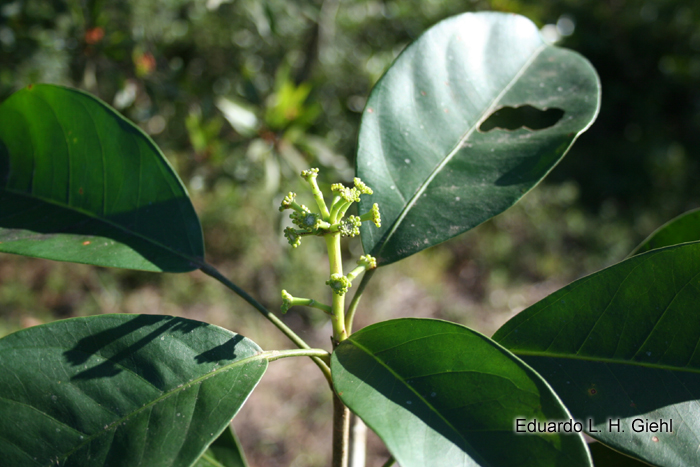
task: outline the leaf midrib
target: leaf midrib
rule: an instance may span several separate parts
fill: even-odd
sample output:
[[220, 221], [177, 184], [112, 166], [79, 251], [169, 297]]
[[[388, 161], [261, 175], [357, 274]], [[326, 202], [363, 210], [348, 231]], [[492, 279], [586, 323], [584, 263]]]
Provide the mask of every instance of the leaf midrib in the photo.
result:
[[590, 362], [634, 366], [642, 367], [657, 370], [661, 370], [683, 372], [687, 373], [700, 374], [700, 368], [686, 367], [682, 367], [652, 363], [605, 357], [600, 357], [587, 355], [567, 354], [552, 352], [521, 350], [509, 348], [507, 349], [518, 357], [530, 357], [553, 358], [567, 360], [573, 360]]
[[[474, 454], [479, 456], [479, 459], [485, 464], [480, 464], [487, 467], [492, 465], [485, 460], [478, 452], [475, 446], [472, 445], [445, 417], [422, 396], [398, 374], [382, 360], [377, 357], [367, 348], [362, 345], [351, 337], [346, 340], [351, 342], [355, 347], [364, 352], [371, 358], [373, 359], [406, 387], [435, 414], [456, 434], [462, 439], [465, 444], [471, 448]], [[471, 454], [467, 454], [471, 457]]]
[[548, 45], [544, 43], [536, 49], [517, 73], [513, 77], [503, 89], [482, 112], [475, 124], [468, 128], [454, 147], [433, 170], [423, 183], [421, 183], [392, 225], [391, 229], [383, 238], [383, 242], [377, 253], [377, 257], [382, 252], [417, 201], [422, 195], [433, 180], [454, 157], [460, 150], [464, 144], [485, 119], [494, 111], [496, 107], [505, 94], [511, 89], [516, 82], [526, 71]]

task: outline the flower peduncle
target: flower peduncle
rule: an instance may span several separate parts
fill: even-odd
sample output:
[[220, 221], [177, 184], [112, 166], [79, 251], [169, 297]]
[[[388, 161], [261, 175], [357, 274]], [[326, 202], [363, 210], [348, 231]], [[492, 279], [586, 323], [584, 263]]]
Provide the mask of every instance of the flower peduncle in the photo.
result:
[[281, 212], [287, 209], [292, 209], [298, 212], [303, 212], [304, 210], [309, 211], [306, 207], [297, 203], [296, 203], [295, 199], [297, 195], [293, 192], [289, 192], [285, 197], [281, 203], [279, 210]]
[[287, 227], [284, 231], [284, 235], [288, 242], [293, 248], [297, 248], [301, 242], [301, 237], [314, 234], [314, 232], [303, 230], [298, 230], [291, 227]]
[[360, 220], [364, 222], [365, 221], [372, 221], [377, 228], [381, 227], [381, 218], [378, 205], [377, 203], [374, 203], [370, 211], [360, 216]]
[[363, 255], [357, 262], [357, 267], [350, 272], [346, 276], [348, 280], [352, 281], [360, 274], [368, 270], [376, 268], [377, 266], [376, 258], [369, 255]]
[[281, 294], [283, 302], [281, 310], [284, 315], [292, 306], [306, 306], [319, 309], [323, 311], [328, 314], [331, 314], [331, 307], [327, 305], [323, 304], [312, 299], [294, 297], [285, 290], [283, 289]]
[[301, 172], [301, 177], [304, 178], [311, 187], [313, 195], [318, 206], [323, 219], [327, 222], [330, 218], [330, 213], [326, 205], [323, 194], [318, 186], [317, 181], [317, 177], [319, 172], [319, 168], [310, 168], [312, 169], [305, 170]]

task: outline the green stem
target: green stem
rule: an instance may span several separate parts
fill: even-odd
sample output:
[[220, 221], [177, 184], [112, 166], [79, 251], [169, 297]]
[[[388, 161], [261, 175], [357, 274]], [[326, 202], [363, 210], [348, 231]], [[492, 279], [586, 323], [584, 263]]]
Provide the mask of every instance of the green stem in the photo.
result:
[[343, 217], [338, 214], [345, 206], [349, 206], [353, 201], [348, 201], [343, 197], [339, 195], [336, 195], [333, 200], [333, 204], [331, 205], [330, 212], [330, 218], [329, 222], [332, 224], [339, 222]]
[[345, 201], [342, 197], [332, 206], [330, 213], [330, 218], [329, 222], [332, 224], [336, 224], [343, 218], [344, 214], [352, 203], [352, 201]]
[[395, 460], [393, 456], [391, 456], [385, 463], [382, 467], [388, 467], [392, 466], [395, 462]]
[[364, 290], [369, 282], [371, 278], [376, 270], [376, 268], [367, 270], [364, 274], [356, 292], [354, 295], [347, 312], [345, 319], [345, 329], [348, 335], [352, 334], [352, 329], [354, 317]]
[[[281, 331], [296, 345], [301, 349], [309, 350], [310, 346], [279, 319], [266, 308], [242, 289], [222, 275], [217, 269], [205, 262], [200, 269], [201, 271], [217, 280], [242, 298], [252, 306]], [[311, 356], [312, 359], [323, 373], [330, 385], [332, 381], [329, 365], [322, 359], [317, 356]]]
[[338, 217], [337, 218], [336, 222], [340, 221], [345, 215], [349, 208], [353, 203], [352, 201], [344, 203], [342, 206], [341, 205], [336, 215]]
[[328, 208], [325, 202], [324, 197], [319, 187], [315, 178], [313, 178], [308, 181], [312, 189], [312, 193], [322, 216], [323, 220], [329, 221], [330, 217], [330, 213]]
[[263, 352], [269, 362], [283, 358], [294, 357], [318, 357], [328, 364], [330, 361], [330, 354], [326, 351], [322, 349], [292, 349], [290, 350], [276, 350]]
[[[331, 310], [331, 317], [333, 332], [334, 347], [347, 338], [347, 334], [345, 328], [344, 310], [345, 306], [345, 296], [334, 292], [332, 293], [333, 298]], [[341, 248], [340, 247], [340, 233], [329, 233], [324, 236], [326, 241], [329, 259], [330, 275], [336, 274], [343, 275]]]
[[330, 306], [321, 303], [313, 299], [295, 298], [293, 305], [296, 306], [306, 306], [318, 309], [328, 314], [332, 314], [332, 310]]

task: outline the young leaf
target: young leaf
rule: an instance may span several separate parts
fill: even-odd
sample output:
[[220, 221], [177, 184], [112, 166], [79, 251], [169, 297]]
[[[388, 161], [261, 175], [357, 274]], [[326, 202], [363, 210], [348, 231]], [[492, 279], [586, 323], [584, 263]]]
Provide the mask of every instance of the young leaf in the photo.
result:
[[265, 372], [268, 362], [257, 345], [244, 337], [218, 327], [195, 321], [166, 316], [144, 315], [102, 315], [93, 317], [69, 319], [20, 331], [0, 339], [0, 459], [7, 466], [50, 465], [133, 467], [142, 466], [190, 467], [228, 425]]
[[182, 272], [197, 269], [202, 261], [204, 249], [200, 223], [183, 185], [161, 152], [148, 136], [104, 103], [81, 91], [50, 85], [32, 85], [14, 94], [0, 106], [0, 251], [55, 260], [154, 271]]
[[650, 250], [678, 244], [700, 240], [700, 209], [695, 209], [680, 215], [665, 224], [652, 233], [646, 240], [636, 248], [630, 256], [640, 254]]
[[[590, 63], [575, 52], [551, 46], [543, 41], [535, 25], [525, 18], [511, 14], [487, 12], [463, 14], [438, 23], [405, 50], [373, 89], [362, 117], [356, 166], [357, 175], [375, 190], [360, 202], [360, 212], [366, 212], [374, 202], [380, 205], [382, 228], [362, 225], [363, 250], [377, 258], [380, 265], [396, 261], [469, 230], [513, 205], [557, 164], [580, 133], [587, 129], [597, 115], [600, 98], [599, 80]], [[524, 119], [514, 131], [482, 125], [495, 111], [513, 107], [515, 117]], [[538, 113], [548, 114], [547, 109], [559, 109], [560, 121], [544, 129]], [[519, 112], [521, 108], [533, 108], [533, 112]]]
[[193, 467], [248, 467], [244, 454], [233, 428], [230, 425], [210, 446], [207, 450]]
[[568, 420], [570, 416], [559, 400], [542, 378], [507, 351], [487, 338], [463, 326], [443, 321], [426, 319], [398, 319], [379, 323], [360, 330], [341, 343], [332, 355], [331, 368], [335, 389], [342, 401], [382, 438], [401, 467], [448, 467], [467, 465], [499, 466], [511, 465], [540, 467], [552, 465], [585, 466], [592, 465], [581, 434], [515, 434], [516, 418], [546, 420]]
[[[575, 417], [593, 426], [590, 435], [619, 451], [654, 465], [667, 466], [694, 465], [697, 461], [697, 448], [700, 437], [700, 323], [697, 305], [700, 301], [700, 243], [690, 243], [652, 251], [639, 255], [572, 283], [522, 312], [501, 327], [493, 338], [525, 361], [546, 378]], [[657, 422], [656, 428], [645, 423]]]

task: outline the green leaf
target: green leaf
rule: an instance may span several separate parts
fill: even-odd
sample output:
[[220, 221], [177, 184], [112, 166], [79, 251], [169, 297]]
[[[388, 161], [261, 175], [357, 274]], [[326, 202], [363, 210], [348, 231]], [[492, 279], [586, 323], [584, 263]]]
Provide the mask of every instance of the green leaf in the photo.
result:
[[[591, 64], [577, 53], [545, 44], [534, 24], [525, 18], [511, 14], [487, 12], [465, 14], [444, 20], [430, 29], [404, 51], [373, 89], [362, 117], [356, 165], [357, 175], [374, 190], [374, 195], [362, 198], [360, 212], [366, 212], [374, 202], [379, 204], [383, 227], [362, 225], [363, 250], [378, 258], [379, 265], [391, 263], [467, 231], [511, 206], [540, 181], [560, 160], [580, 133], [587, 129], [597, 115], [600, 98], [599, 80]], [[494, 125], [512, 127], [511, 123], [489, 122], [482, 132], [481, 127], [492, 114], [502, 108], [506, 121], [512, 116], [526, 127], [511, 131], [498, 128], [484, 131]], [[560, 120], [551, 127], [534, 131], [527, 128], [540, 128], [549, 117], [548, 109], [559, 109]], [[517, 110], [528, 106], [536, 109], [534, 121], [530, 121], [532, 112]]]
[[637, 247], [631, 255], [640, 254], [650, 250], [678, 244], [700, 240], [700, 209], [696, 209], [685, 213], [673, 219], [659, 228]]
[[202, 456], [194, 467], [249, 467], [245, 459], [242, 448], [232, 427], [229, 426], [216, 440]]
[[507, 351], [486, 337], [460, 325], [443, 321], [426, 319], [396, 319], [375, 324], [353, 334], [339, 345], [332, 355], [331, 368], [335, 389], [342, 401], [382, 438], [401, 467], [450, 467], [466, 465], [497, 466], [513, 465], [538, 467], [551, 465], [590, 466], [589, 456], [581, 435], [543, 434], [524, 435], [515, 433], [515, 418], [563, 420], [571, 418], [555, 394], [538, 375]]
[[7, 466], [37, 466], [184, 467], [190, 467], [227, 426], [257, 384], [267, 367], [268, 361], [257, 345], [244, 337], [213, 325], [175, 317], [148, 315], [103, 315], [94, 317], [69, 319], [20, 331], [0, 339], [0, 459]]
[[161, 152], [148, 136], [104, 103], [81, 91], [50, 85], [32, 85], [14, 94], [0, 106], [0, 251], [55, 260], [154, 271], [182, 272], [197, 269], [203, 260], [204, 250], [201, 226], [183, 185]]
[[[619, 451], [656, 465], [671, 466], [696, 465], [700, 432], [700, 320], [697, 313], [700, 300], [700, 243], [688, 243], [641, 254], [570, 284], [517, 315], [497, 331], [493, 338], [528, 363], [546, 379], [559, 395], [574, 417], [585, 422], [592, 420], [590, 435]], [[647, 422], [666, 422], [656, 428], [672, 428], [673, 432], [652, 432], [652, 426], [643, 426]]]
[[592, 442], [588, 446], [592, 456], [595, 467], [647, 467], [649, 464], [644, 463], [613, 450], [598, 442]]

